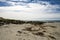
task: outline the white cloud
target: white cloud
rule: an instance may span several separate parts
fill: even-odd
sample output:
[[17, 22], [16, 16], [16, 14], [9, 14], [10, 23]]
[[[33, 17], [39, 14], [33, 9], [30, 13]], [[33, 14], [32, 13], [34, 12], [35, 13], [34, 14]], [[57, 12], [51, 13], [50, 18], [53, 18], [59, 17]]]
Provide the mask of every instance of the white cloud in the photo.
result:
[[[46, 19], [44, 18], [48, 19], [52, 19], [53, 17], [53, 19], [58, 18], [60, 18], [60, 14], [59, 13], [55, 13], [53, 12], [54, 10], [52, 9], [59, 8], [59, 6], [55, 5], [51, 5], [47, 3], [49, 5], [43, 5], [36, 3], [30, 3], [24, 6], [19, 5], [15, 6], [5, 7], [0, 7], [0, 13], [1, 11], [0, 15], [1, 17], [10, 18], [18, 19], [23, 20], [33, 20]], [[15, 3], [11, 3], [14, 5], [15, 5]]]
[[32, 0], [0, 0], [0, 1], [4, 2], [9, 1], [17, 1], [28, 2]]

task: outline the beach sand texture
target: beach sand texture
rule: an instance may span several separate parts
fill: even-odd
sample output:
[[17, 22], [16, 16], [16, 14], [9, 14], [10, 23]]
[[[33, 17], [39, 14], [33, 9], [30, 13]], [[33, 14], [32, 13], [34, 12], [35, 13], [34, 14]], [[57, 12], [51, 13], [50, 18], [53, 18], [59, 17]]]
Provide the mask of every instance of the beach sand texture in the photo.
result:
[[0, 26], [0, 40], [60, 40], [60, 23], [59, 22], [56, 22], [52, 23], [45, 23], [41, 25], [35, 25], [28, 23], [27, 25], [26, 23], [22, 24], [7, 24]]

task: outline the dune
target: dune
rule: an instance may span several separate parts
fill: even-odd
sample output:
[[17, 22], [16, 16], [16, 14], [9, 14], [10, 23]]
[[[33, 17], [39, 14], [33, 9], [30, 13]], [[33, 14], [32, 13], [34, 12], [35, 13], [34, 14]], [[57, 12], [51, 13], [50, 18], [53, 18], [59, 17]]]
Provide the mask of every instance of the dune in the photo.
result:
[[0, 40], [60, 40], [60, 22], [50, 22], [52, 23], [48, 22], [44, 22], [34, 21], [26, 21], [16, 20], [8, 19], [0, 18]]

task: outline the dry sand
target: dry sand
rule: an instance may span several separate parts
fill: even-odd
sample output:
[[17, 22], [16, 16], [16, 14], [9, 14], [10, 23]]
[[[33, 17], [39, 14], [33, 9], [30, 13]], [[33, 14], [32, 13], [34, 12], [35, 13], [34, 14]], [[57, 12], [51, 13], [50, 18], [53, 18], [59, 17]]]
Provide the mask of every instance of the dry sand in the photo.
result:
[[0, 26], [0, 40], [60, 40], [60, 23], [56, 22], [54, 23], [46, 23], [42, 25], [38, 25], [28, 24], [8, 24]]

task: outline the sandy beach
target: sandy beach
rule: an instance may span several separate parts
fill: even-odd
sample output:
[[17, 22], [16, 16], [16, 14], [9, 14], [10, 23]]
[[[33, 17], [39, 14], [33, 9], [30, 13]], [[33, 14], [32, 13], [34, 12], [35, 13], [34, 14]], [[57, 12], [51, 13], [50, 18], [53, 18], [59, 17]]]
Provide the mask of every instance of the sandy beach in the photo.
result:
[[60, 40], [60, 22], [54, 22], [52, 23], [45, 23], [41, 25], [35, 25], [28, 23], [27, 25], [26, 23], [22, 24], [7, 24], [0, 26], [0, 40]]

